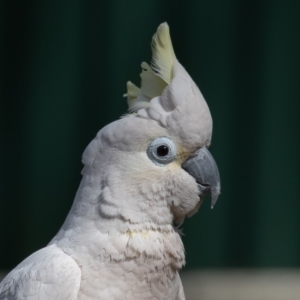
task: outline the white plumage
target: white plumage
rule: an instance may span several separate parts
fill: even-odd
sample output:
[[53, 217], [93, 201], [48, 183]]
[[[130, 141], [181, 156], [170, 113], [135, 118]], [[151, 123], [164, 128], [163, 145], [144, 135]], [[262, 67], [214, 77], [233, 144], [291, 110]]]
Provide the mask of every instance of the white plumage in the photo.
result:
[[[178, 272], [185, 263], [184, 248], [179, 234], [174, 227], [174, 223], [182, 223], [186, 215], [196, 213], [202, 200], [200, 183], [183, 168], [185, 162], [197, 150], [209, 145], [212, 131], [212, 119], [207, 105], [199, 89], [175, 57], [167, 23], [162, 23], [153, 39], [153, 53], [152, 68], [146, 63], [142, 64], [142, 85], [140, 89], [129, 82], [127, 96], [131, 114], [104, 127], [86, 149], [83, 155], [84, 168], [82, 172], [83, 177], [72, 207], [63, 226], [48, 246], [34, 253], [9, 273], [0, 285], [0, 299], [83, 299], [125, 299], [129, 300], [142, 299], [172, 299], [181, 300], [185, 298]], [[158, 146], [148, 147], [155, 140]]]

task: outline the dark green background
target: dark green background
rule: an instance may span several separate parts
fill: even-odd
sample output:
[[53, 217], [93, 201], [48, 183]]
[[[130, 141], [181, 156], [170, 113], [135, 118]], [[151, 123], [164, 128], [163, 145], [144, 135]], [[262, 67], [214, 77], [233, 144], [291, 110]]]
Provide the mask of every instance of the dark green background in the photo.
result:
[[210, 107], [214, 121], [214, 132], [211, 150], [219, 166], [222, 182], [222, 194], [214, 210], [210, 210], [207, 200], [198, 214], [185, 222], [183, 239], [186, 247], [188, 268], [203, 267], [300, 267], [300, 201], [299, 193], [300, 163], [300, 83], [300, 1], [257, 0], [229, 1], [224, 0], [194, 1], [135, 0], [86, 1], [7, 0], [0, 2], [0, 54], [1, 60], [0, 143], [0, 269], [10, 269], [32, 252], [47, 244], [60, 227], [70, 207], [81, 178], [81, 153], [100, 128], [126, 112], [126, 100], [122, 97], [127, 79], [139, 84], [140, 62], [151, 59], [150, 40], [158, 25], [165, 20], [169, 23], [175, 51], [180, 62], [184, 65], [201, 89]]

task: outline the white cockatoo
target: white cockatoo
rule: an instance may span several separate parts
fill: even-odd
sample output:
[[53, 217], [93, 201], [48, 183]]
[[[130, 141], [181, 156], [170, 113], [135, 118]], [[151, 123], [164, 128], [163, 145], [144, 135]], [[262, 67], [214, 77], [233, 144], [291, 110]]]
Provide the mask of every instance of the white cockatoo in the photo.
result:
[[178, 272], [185, 263], [184, 248], [176, 224], [181, 224], [186, 216], [194, 214], [198, 209], [206, 193], [210, 192], [213, 206], [220, 192], [220, 184], [219, 173], [215, 162], [207, 148], [210, 144], [212, 132], [212, 118], [208, 107], [200, 91], [189, 75], [176, 58], [172, 45], [167, 22], [158, 27], [152, 41], [153, 56], [151, 66], [142, 62], [141, 89], [128, 82], [127, 96], [129, 107], [129, 114], [103, 128], [88, 146], [83, 155], [83, 177], [71, 209], [63, 225], [57, 234], [47, 246], [28, 257], [9, 273], [0, 284], [0, 299], [26, 299], [30, 300], [43, 299], [94, 299], [138, 300], [186, 299]]

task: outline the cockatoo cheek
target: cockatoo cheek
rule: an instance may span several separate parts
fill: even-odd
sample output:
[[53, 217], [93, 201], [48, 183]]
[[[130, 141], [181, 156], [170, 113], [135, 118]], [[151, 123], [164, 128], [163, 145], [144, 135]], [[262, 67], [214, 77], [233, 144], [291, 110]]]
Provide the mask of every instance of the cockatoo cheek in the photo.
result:
[[171, 196], [167, 200], [174, 217], [174, 221], [177, 223], [182, 223], [185, 217], [196, 210], [197, 211], [200, 205], [201, 200], [199, 196], [199, 192], [197, 184], [194, 178], [182, 169], [180, 169], [167, 178], [167, 185], [172, 189]]

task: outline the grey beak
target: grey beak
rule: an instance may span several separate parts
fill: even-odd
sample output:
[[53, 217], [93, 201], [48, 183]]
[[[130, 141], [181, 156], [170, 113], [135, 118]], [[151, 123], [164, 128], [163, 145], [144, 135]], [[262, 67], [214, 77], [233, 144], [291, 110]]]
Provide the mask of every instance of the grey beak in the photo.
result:
[[211, 208], [213, 208], [217, 201], [218, 197], [220, 193], [220, 177], [218, 168], [215, 161], [213, 157], [206, 147], [202, 147], [192, 154], [192, 155], [188, 160], [184, 162], [183, 167], [190, 175], [194, 177], [197, 183], [201, 196], [204, 196], [210, 192], [211, 194]]

